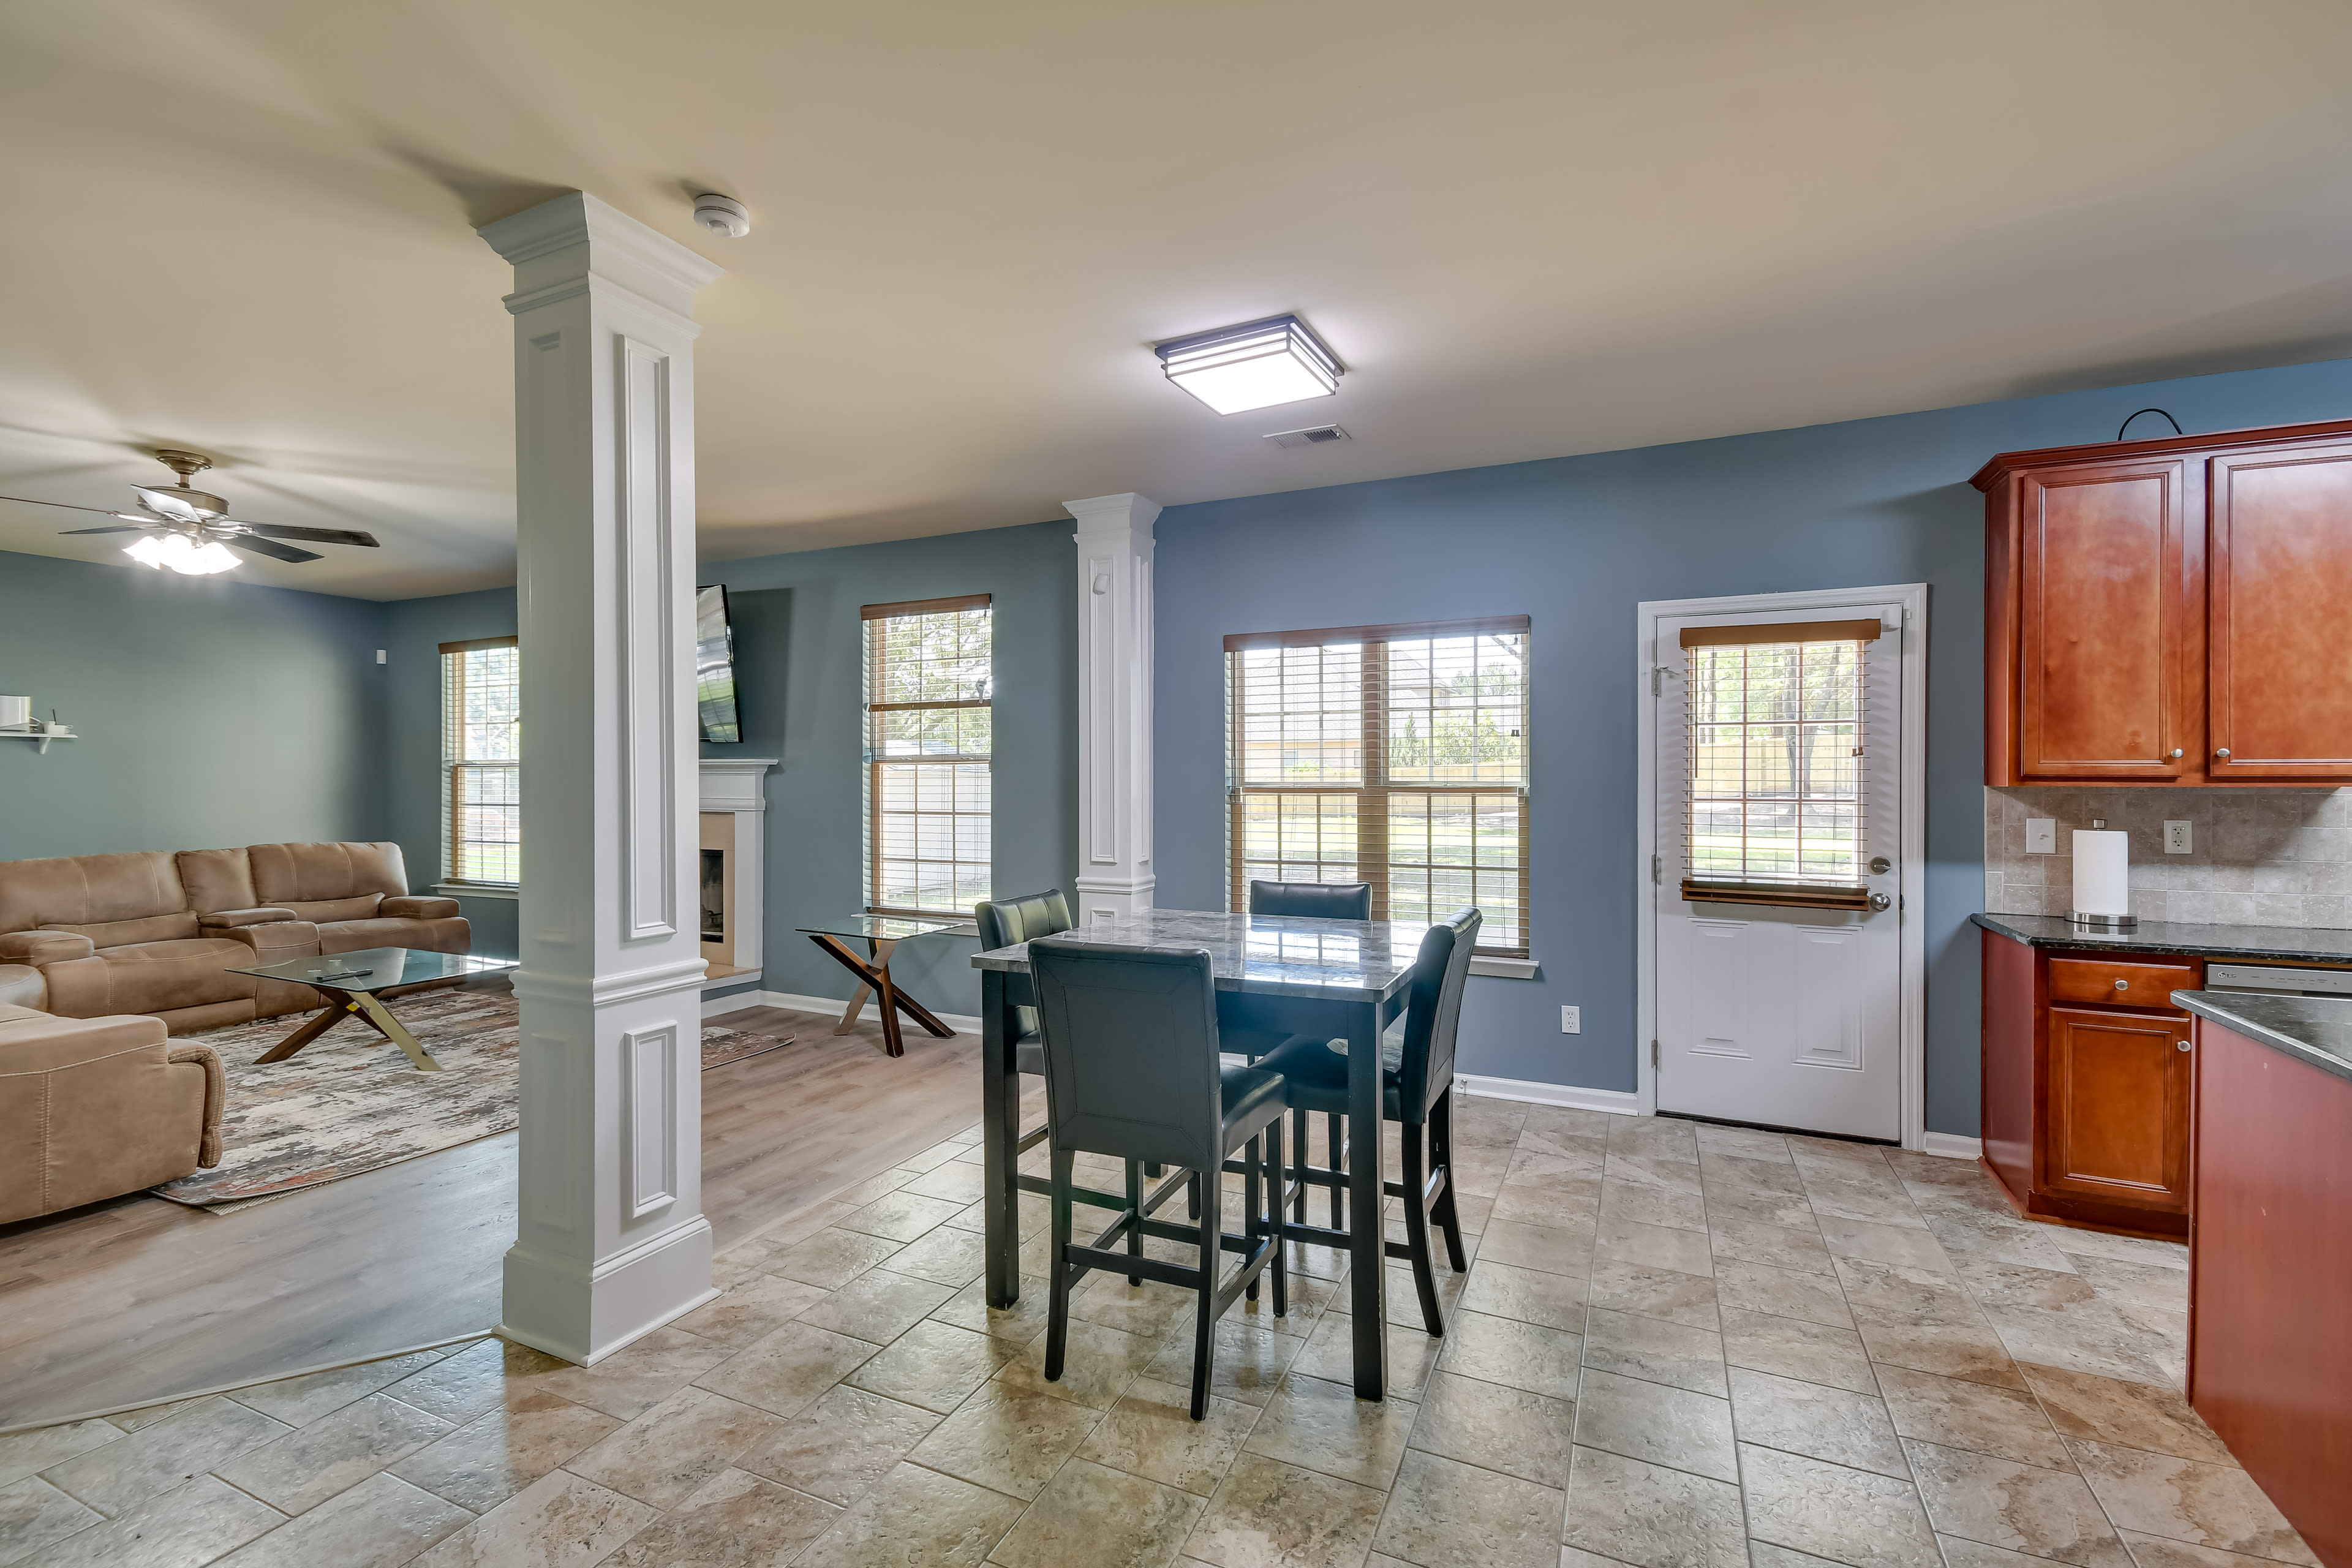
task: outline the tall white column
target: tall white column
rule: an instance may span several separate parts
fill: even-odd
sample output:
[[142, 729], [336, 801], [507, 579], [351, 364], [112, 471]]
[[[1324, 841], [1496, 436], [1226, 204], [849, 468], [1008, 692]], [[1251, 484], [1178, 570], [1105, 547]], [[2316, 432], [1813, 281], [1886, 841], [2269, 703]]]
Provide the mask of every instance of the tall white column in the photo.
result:
[[722, 269], [593, 197], [575, 192], [478, 230], [515, 268], [516, 424], [524, 860], [520, 914], [520, 1108], [518, 1239], [504, 1259], [504, 1334], [578, 1363], [589, 1364], [711, 1297], [711, 1228], [699, 1209], [699, 982], [694, 668], [693, 296]]
[[1076, 882], [1081, 926], [1121, 918], [1153, 908], [1152, 816], [1153, 523], [1161, 507], [1139, 495], [1127, 493], [1064, 502], [1077, 522], [1079, 635], [1080, 873]]

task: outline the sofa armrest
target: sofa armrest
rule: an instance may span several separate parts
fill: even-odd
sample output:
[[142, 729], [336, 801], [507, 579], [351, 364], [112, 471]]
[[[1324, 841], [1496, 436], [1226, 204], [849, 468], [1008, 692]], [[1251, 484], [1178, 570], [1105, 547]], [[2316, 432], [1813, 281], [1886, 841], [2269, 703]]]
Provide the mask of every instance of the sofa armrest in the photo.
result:
[[0, 933], [0, 963], [37, 965], [90, 957], [97, 951], [90, 938], [76, 933], [37, 930]]
[[207, 931], [231, 930], [257, 924], [295, 921], [298, 918], [292, 910], [274, 906], [211, 912], [199, 914], [199, 928]]
[[415, 896], [388, 896], [382, 900], [377, 912], [381, 918], [432, 920], [454, 918], [460, 914], [461, 907], [456, 900], [447, 898]]
[[0, 1005], [15, 1005], [46, 1012], [47, 987], [45, 979], [37, 969], [24, 965], [0, 964]]
[[222, 1155], [221, 1130], [225, 1111], [226, 1091], [225, 1069], [216, 1050], [209, 1045], [189, 1042], [173, 1042], [166, 1059], [173, 1065], [196, 1064], [204, 1070], [205, 1085], [203, 1123], [198, 1157], [201, 1167], [208, 1169], [219, 1166]]

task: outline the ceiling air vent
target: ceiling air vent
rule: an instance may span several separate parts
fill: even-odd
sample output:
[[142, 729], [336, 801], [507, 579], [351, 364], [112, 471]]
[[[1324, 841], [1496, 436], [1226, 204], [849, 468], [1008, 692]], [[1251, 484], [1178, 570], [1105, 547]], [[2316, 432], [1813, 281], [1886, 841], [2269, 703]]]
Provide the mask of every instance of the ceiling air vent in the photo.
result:
[[1348, 432], [1334, 424], [1266, 435], [1264, 438], [1281, 447], [1290, 448], [1345, 441], [1350, 439]]

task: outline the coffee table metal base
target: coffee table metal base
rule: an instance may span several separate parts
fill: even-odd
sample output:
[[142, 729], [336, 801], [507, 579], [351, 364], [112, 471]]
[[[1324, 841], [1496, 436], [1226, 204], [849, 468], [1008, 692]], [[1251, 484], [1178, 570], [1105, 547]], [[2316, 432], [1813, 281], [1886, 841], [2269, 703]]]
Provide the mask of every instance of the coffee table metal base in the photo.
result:
[[[257, 1063], [273, 1063], [290, 1058], [345, 1016], [357, 1016], [398, 1047], [420, 1071], [436, 1072], [443, 1070], [441, 1066], [384, 1005], [377, 994], [362, 992], [344, 992], [314, 981], [307, 982], [331, 997], [331, 1005], [292, 1032], [284, 1040], [257, 1059]], [[458, 978], [428, 982], [383, 993], [387, 995], [403, 995], [424, 990], [445, 989], [462, 983]]]

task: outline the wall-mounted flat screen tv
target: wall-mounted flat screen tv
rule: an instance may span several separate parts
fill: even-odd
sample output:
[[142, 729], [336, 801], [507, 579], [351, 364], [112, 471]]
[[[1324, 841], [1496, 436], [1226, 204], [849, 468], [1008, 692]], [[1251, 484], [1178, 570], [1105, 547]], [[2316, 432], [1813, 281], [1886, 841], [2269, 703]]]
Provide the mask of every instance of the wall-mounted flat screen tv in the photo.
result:
[[732, 636], [724, 585], [698, 586], [697, 597], [697, 691], [701, 739], [706, 742], [740, 743], [741, 739], [737, 704]]

